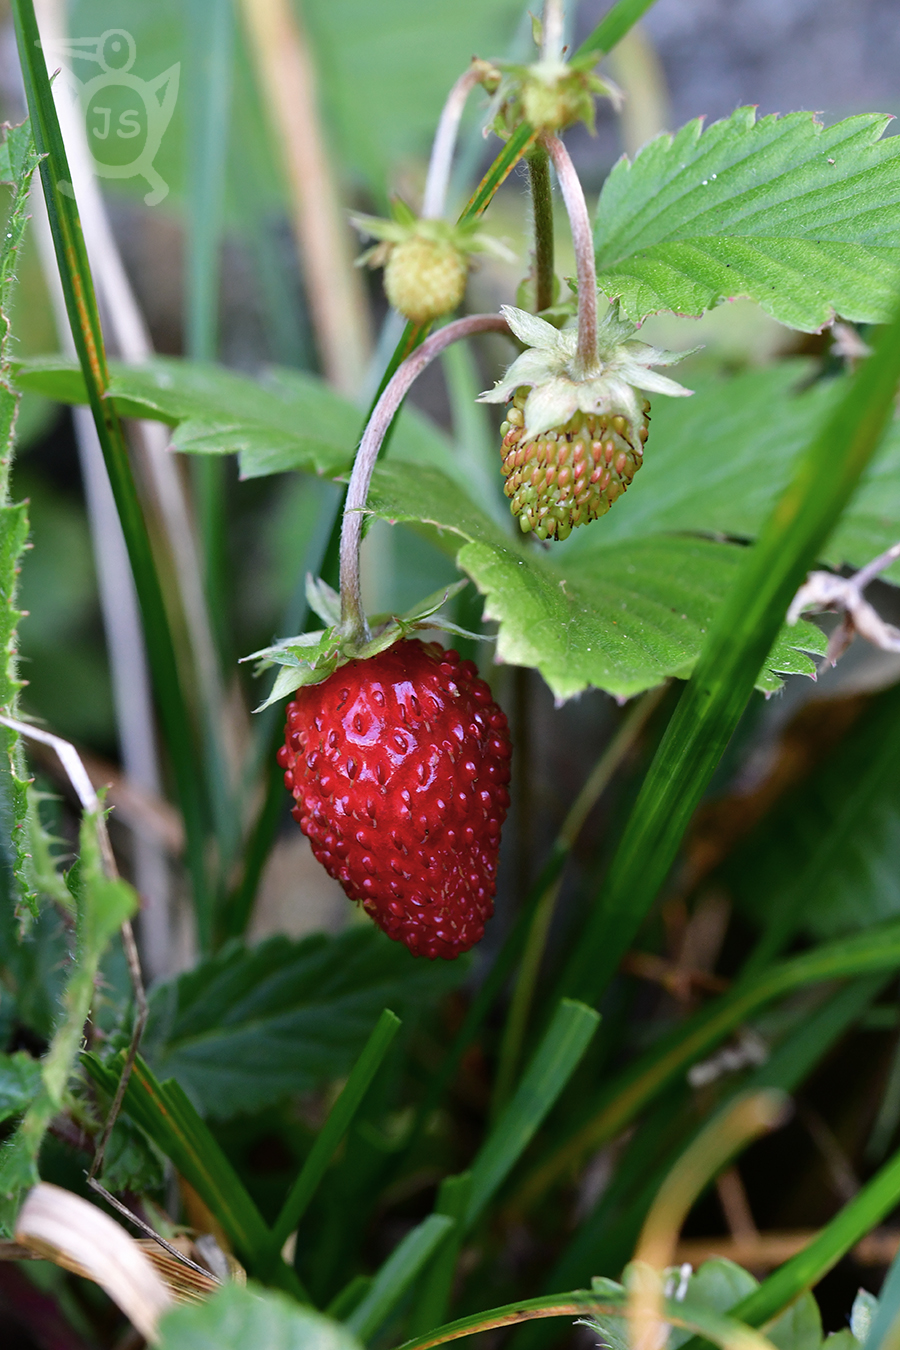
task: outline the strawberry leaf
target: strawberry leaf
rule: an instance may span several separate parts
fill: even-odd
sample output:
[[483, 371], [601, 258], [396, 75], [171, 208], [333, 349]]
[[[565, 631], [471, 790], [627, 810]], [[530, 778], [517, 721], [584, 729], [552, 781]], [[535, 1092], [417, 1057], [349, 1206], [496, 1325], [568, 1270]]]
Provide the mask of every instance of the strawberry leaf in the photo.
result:
[[[464, 493], [434, 470], [384, 465], [377, 468], [369, 498], [370, 510], [386, 519], [415, 521], [438, 528], [438, 537], [486, 597], [485, 615], [499, 621], [498, 654], [503, 661], [538, 668], [558, 698], [568, 698], [591, 686], [627, 698], [672, 676], [686, 677], [693, 668], [711, 620], [735, 576], [744, 552], [738, 545], [663, 534], [575, 556], [570, 566], [566, 549], [548, 554], [510, 541]], [[815, 666], [805, 652], [824, 653], [824, 635], [810, 623], [783, 631], [757, 684], [768, 693], [781, 686], [780, 673], [814, 674]]]
[[468, 958], [452, 962], [423, 962], [369, 924], [351, 926], [334, 937], [320, 932], [295, 941], [279, 935], [248, 949], [235, 941], [187, 973], [155, 988], [150, 999], [150, 1015], [142, 1049], [159, 1078], [173, 1076], [203, 1112], [222, 1119], [257, 1108], [290, 1094], [319, 1087], [346, 1074], [363, 1047], [382, 1009], [390, 1006], [406, 1023], [467, 977]]
[[[748, 371], [731, 378], [697, 378], [694, 398], [683, 401], [655, 400], [644, 466], [621, 503], [596, 526], [576, 531], [565, 546], [567, 558], [594, 551], [661, 532], [685, 531], [743, 539], [753, 538], [791, 474], [793, 464], [814, 428], [822, 424], [846, 390], [846, 377], [807, 383], [815, 368], [811, 361], [794, 359], [764, 369]], [[882, 442], [819, 561], [859, 568], [900, 538], [900, 421], [889, 424]], [[896, 563], [882, 575], [888, 580], [900, 581], [900, 564]]]
[[[216, 454], [238, 453], [240, 476], [245, 479], [294, 470], [329, 476], [349, 474], [360, 431], [360, 410], [314, 375], [275, 367], [266, 369], [258, 379], [219, 366], [158, 356], [140, 367], [111, 362], [110, 396], [121, 416], [159, 420], [174, 426], [172, 446], [185, 453]], [[68, 404], [88, 402], [81, 370], [68, 358], [51, 356], [12, 364], [16, 386]], [[391, 456], [439, 465], [452, 474], [457, 472], [444, 435], [422, 414], [408, 407], [401, 413], [391, 447]]]
[[817, 331], [838, 314], [855, 321], [882, 322], [891, 317], [900, 285], [900, 140], [882, 137], [890, 117], [876, 114], [857, 115], [826, 128], [809, 112], [757, 119], [754, 107], [744, 107], [705, 130], [699, 118], [672, 135], [656, 137], [631, 162], [623, 155], [605, 182], [596, 213], [595, 238], [599, 288], [608, 296], [621, 298], [623, 312], [635, 322], [662, 309], [696, 316], [726, 298], [750, 296], [781, 322], [805, 331]]

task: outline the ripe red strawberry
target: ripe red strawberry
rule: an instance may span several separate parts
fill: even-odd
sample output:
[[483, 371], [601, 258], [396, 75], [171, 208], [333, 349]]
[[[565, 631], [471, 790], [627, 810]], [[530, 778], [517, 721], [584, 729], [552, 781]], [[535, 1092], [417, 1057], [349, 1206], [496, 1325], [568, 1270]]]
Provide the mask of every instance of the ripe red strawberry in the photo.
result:
[[479, 941], [492, 911], [501, 827], [508, 808], [511, 746], [505, 717], [471, 663], [439, 645], [405, 638], [371, 659], [349, 661], [321, 683], [302, 687], [287, 707], [286, 744], [278, 751], [287, 786], [297, 801], [293, 814], [310, 840], [315, 857], [391, 938], [403, 942], [415, 955], [453, 959]]

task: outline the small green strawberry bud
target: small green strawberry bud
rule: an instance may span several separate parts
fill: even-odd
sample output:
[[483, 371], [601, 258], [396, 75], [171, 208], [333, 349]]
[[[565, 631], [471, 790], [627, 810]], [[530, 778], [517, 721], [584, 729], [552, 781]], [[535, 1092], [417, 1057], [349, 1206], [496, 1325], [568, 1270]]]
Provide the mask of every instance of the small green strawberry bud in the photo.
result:
[[463, 300], [468, 269], [468, 260], [464, 252], [448, 240], [433, 239], [414, 234], [393, 248], [385, 268], [384, 281], [386, 294], [390, 304], [408, 319], [417, 324], [428, 323], [456, 309]]
[[456, 309], [463, 300], [470, 254], [485, 251], [510, 262], [515, 258], [502, 243], [481, 231], [475, 221], [454, 225], [442, 220], [418, 219], [403, 202], [393, 203], [395, 219], [389, 220], [366, 216], [352, 216], [352, 222], [360, 232], [381, 242], [360, 257], [356, 263], [385, 267], [385, 288], [390, 304], [409, 320], [419, 325], [426, 324]]
[[538, 132], [555, 134], [579, 122], [584, 123], [593, 135], [595, 118], [594, 101], [597, 95], [606, 95], [617, 108], [623, 98], [618, 88], [609, 79], [602, 79], [592, 72], [598, 56], [594, 53], [567, 63], [557, 59], [542, 59], [530, 65], [508, 65], [502, 68], [507, 72], [508, 83], [505, 92], [501, 87], [499, 112], [493, 127], [499, 135], [509, 135], [525, 120]]

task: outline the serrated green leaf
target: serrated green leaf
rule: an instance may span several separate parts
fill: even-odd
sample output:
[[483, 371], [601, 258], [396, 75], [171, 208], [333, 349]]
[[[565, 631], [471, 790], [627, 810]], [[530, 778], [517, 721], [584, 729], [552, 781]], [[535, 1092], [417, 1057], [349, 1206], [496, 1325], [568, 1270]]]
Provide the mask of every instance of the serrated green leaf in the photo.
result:
[[[686, 531], [737, 538], [754, 538], [765, 516], [788, 481], [796, 459], [814, 430], [824, 424], [847, 389], [846, 376], [808, 384], [815, 367], [808, 360], [790, 359], [764, 369], [748, 371], [729, 378], [698, 378], [694, 397], [689, 400], [655, 400], [644, 466], [623, 500], [598, 525], [576, 531], [563, 547], [566, 556], [663, 531]], [[888, 425], [882, 442], [820, 557], [823, 562], [860, 567], [896, 541], [900, 507], [900, 421]], [[900, 565], [895, 564], [884, 577], [900, 581]]]
[[150, 1192], [158, 1192], [163, 1189], [165, 1177], [162, 1158], [143, 1132], [126, 1116], [120, 1115], [117, 1119], [104, 1153], [102, 1174], [99, 1179], [101, 1184], [112, 1193], [117, 1194], [127, 1190], [140, 1195]]
[[[359, 438], [360, 410], [316, 376], [297, 371], [270, 367], [258, 379], [218, 366], [173, 358], [157, 357], [144, 365], [132, 366], [111, 362], [110, 395], [120, 415], [161, 420], [174, 427], [172, 446], [188, 454], [238, 454], [241, 477], [248, 479], [296, 469], [331, 477], [349, 473]], [[446, 438], [429, 418], [407, 407], [400, 416], [389, 452], [396, 459], [437, 464], [452, 474], [458, 472]], [[61, 357], [46, 357], [14, 363], [16, 387], [72, 404], [86, 403], [85, 385], [75, 362]]]
[[176, 1308], [161, 1319], [159, 1329], [159, 1350], [246, 1350], [253, 1346], [268, 1350], [361, 1350], [360, 1343], [345, 1326], [309, 1309], [300, 1306], [283, 1295], [251, 1285], [244, 1287], [236, 1283], [228, 1283], [204, 1302]]
[[354, 926], [333, 938], [320, 933], [296, 942], [277, 935], [250, 951], [234, 942], [190, 972], [154, 991], [143, 1045], [145, 1055], [159, 1076], [173, 1076], [203, 1111], [220, 1118], [261, 1107], [289, 1093], [306, 1091], [348, 1072], [383, 1009], [388, 1006], [406, 1021], [466, 978], [467, 961], [429, 963], [416, 959], [400, 944], [391, 942], [371, 925]]
[[[377, 468], [369, 497], [369, 509], [386, 520], [422, 521], [466, 541], [453, 547], [459, 564], [486, 597], [485, 614], [499, 622], [498, 655], [506, 662], [538, 668], [558, 698], [569, 698], [591, 685], [627, 698], [672, 676], [687, 677], [696, 661], [706, 632], [743, 559], [741, 547], [700, 539], [661, 535], [599, 550], [549, 554], [507, 540], [495, 524], [456, 486], [434, 470], [384, 465]], [[781, 684], [773, 672], [814, 674], [815, 666], [803, 652], [824, 653], [824, 640], [820, 631], [810, 624], [803, 630], [786, 630], [780, 635], [759, 685], [768, 692]]]
[[4, 124], [1, 129], [6, 132], [0, 148], [0, 183], [12, 186], [18, 190], [24, 185], [27, 193], [28, 183], [40, 160], [35, 149], [30, 123], [27, 119], [22, 123], [17, 125]]
[[827, 129], [809, 112], [756, 119], [756, 109], [744, 107], [703, 131], [702, 118], [691, 122], [676, 134], [657, 137], [639, 152], [633, 163], [623, 156], [605, 182], [594, 223], [599, 287], [606, 295], [620, 297], [626, 315], [636, 321], [660, 309], [695, 315], [727, 298], [750, 296], [778, 320], [805, 331], [817, 331], [837, 314], [854, 321], [883, 322], [891, 316], [900, 286], [900, 147], [894, 137], [881, 139], [890, 118], [876, 113], [850, 117]]
[[40, 1090], [42, 1083], [40, 1062], [23, 1051], [12, 1054], [0, 1054], [0, 1122], [25, 1111]]
[[819, 939], [832, 938], [900, 916], [900, 786], [896, 771], [900, 748], [900, 689], [894, 688], [878, 696], [826, 762], [781, 801], [728, 862], [724, 873], [740, 907], [759, 921], [782, 924], [789, 913], [795, 925]]

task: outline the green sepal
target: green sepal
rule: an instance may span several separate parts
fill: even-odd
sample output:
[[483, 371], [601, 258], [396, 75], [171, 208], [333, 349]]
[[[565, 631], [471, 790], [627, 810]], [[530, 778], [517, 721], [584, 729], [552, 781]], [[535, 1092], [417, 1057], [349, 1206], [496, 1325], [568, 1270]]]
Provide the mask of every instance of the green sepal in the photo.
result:
[[358, 266], [367, 263], [373, 267], [381, 265], [387, 260], [391, 247], [416, 236], [437, 242], [450, 244], [463, 254], [486, 253], [508, 262], [516, 262], [516, 256], [503, 242], [481, 229], [478, 217], [455, 223], [439, 219], [419, 219], [406, 204], [396, 198], [392, 205], [393, 220], [357, 213], [351, 214], [350, 221], [361, 234], [380, 241], [375, 247], [366, 251], [356, 260]]
[[257, 675], [274, 665], [281, 666], [268, 698], [254, 711], [260, 712], [303, 686], [322, 682], [341, 666], [352, 660], [365, 660], [376, 656], [413, 632], [438, 628], [456, 636], [477, 640], [488, 640], [486, 635], [473, 633], [443, 618], [435, 619], [442, 607], [468, 583], [463, 579], [434, 593], [401, 615], [390, 614], [372, 616], [372, 636], [365, 641], [343, 635], [340, 626], [340, 602], [337, 593], [320, 579], [307, 576], [307, 597], [311, 607], [325, 621], [338, 619], [327, 628], [288, 638], [241, 659], [258, 661]]
[[594, 51], [566, 62], [555, 58], [543, 58], [531, 64], [496, 63], [505, 76], [496, 98], [497, 111], [491, 127], [497, 135], [507, 139], [521, 124], [527, 123], [540, 131], [557, 133], [581, 121], [593, 136], [595, 132], [595, 97], [606, 95], [617, 109], [622, 103], [622, 93], [614, 83], [593, 73], [599, 57]]

